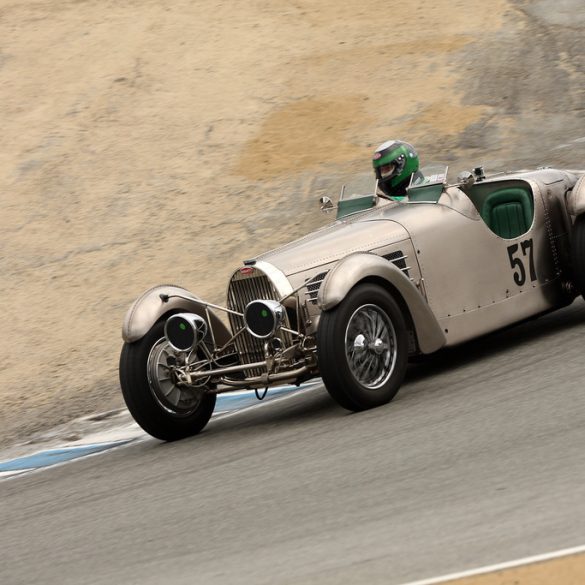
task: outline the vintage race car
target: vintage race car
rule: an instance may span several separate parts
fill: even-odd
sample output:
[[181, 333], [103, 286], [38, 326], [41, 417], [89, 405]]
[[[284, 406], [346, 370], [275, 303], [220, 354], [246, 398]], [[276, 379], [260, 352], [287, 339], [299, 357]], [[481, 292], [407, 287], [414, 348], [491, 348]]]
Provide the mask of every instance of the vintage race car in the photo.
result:
[[422, 168], [400, 202], [375, 194], [342, 196], [335, 207], [328, 197], [321, 200], [323, 210], [337, 209], [337, 219], [329, 225], [284, 246], [248, 260], [236, 268], [228, 284], [226, 307], [214, 305], [177, 286], [161, 285], [144, 292], [129, 308], [123, 326], [123, 346], [119, 368], [122, 394], [133, 417], [147, 433], [164, 440], [175, 440], [199, 433], [211, 417], [218, 393], [244, 389], [264, 390], [276, 384], [299, 383], [320, 375], [330, 395], [344, 408], [357, 411], [385, 404], [395, 396], [404, 378], [409, 357], [433, 352], [567, 305], [585, 291], [585, 170], [557, 170], [549, 168], [485, 175], [481, 167], [460, 175], [455, 184], [446, 184], [446, 167]]

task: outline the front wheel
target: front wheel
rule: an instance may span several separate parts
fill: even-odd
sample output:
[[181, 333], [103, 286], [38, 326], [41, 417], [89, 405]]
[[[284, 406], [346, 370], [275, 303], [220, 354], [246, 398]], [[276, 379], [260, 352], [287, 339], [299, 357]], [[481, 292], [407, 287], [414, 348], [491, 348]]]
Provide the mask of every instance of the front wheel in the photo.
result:
[[396, 395], [405, 375], [408, 356], [408, 335], [404, 318], [398, 305], [391, 295], [380, 286], [368, 283], [356, 286], [339, 305], [331, 310], [322, 313], [317, 334], [317, 349], [320, 372], [328, 392], [340, 405], [349, 410], [360, 411], [387, 403]]
[[121, 352], [119, 370], [120, 381], [123, 397], [130, 412], [138, 424], [148, 433], [156, 438], [166, 441], [173, 441], [197, 434], [203, 429], [211, 417], [215, 406], [216, 398], [215, 393], [206, 393], [204, 388], [191, 388], [176, 384], [171, 371], [177, 359], [164, 336], [164, 320], [154, 325], [144, 337], [133, 343], [125, 343]]

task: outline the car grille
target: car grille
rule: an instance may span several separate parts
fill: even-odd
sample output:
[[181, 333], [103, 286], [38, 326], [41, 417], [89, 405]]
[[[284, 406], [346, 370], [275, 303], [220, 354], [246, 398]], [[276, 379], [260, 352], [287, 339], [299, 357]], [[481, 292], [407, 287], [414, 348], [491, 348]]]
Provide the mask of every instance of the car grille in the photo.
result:
[[[279, 300], [278, 293], [269, 278], [257, 267], [249, 274], [238, 271], [233, 275], [228, 287], [227, 302], [228, 309], [242, 313], [250, 301], [261, 299], [266, 300]], [[246, 331], [235, 338], [234, 343], [242, 364], [264, 361], [264, 340], [257, 339]], [[229, 319], [232, 330], [234, 334], [245, 327], [243, 317], [229, 313]], [[286, 347], [292, 344], [292, 337], [290, 333], [281, 331], [278, 335]], [[255, 368], [246, 371], [248, 376], [259, 376], [265, 368]], [[284, 326], [290, 328], [288, 317], [285, 312]]]

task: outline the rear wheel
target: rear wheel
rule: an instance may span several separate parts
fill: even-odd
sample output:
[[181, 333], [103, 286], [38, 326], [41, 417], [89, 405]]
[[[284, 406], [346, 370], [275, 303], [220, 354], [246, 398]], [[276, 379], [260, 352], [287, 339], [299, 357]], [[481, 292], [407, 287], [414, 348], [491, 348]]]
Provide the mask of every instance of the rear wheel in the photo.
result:
[[205, 387], [195, 388], [178, 385], [173, 375], [173, 367], [176, 362], [176, 357], [164, 336], [164, 320], [154, 325], [144, 337], [136, 342], [124, 345], [121, 353], [119, 371], [122, 393], [127, 406], [134, 419], [146, 432], [159, 439], [167, 441], [173, 441], [197, 434], [203, 429], [211, 417], [215, 406], [216, 394], [205, 392]]
[[573, 274], [573, 281], [579, 293], [585, 298], [585, 215], [581, 215], [577, 217], [573, 227], [571, 247], [571, 259]]
[[406, 371], [408, 355], [408, 336], [404, 318], [398, 305], [388, 292], [376, 284], [362, 284], [355, 287], [337, 307], [321, 315], [317, 336], [317, 347], [320, 372], [328, 392], [343, 407], [353, 411], [358, 411], [388, 403], [398, 392]]

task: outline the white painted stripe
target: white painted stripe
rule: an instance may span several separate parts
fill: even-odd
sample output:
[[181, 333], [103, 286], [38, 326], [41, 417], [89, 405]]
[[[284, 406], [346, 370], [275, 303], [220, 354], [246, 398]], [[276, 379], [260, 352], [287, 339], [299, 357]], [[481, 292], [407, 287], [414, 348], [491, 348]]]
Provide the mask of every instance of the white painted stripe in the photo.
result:
[[482, 575], [499, 571], [556, 559], [585, 552], [585, 545], [575, 547], [523, 558], [516, 560], [488, 566], [434, 578], [420, 580], [403, 584], [404, 585], [436, 585], [450, 581], [460, 579]]
[[35, 468], [31, 468], [29, 469], [25, 469], [10, 471], [0, 471], [0, 479], [3, 479], [26, 473], [34, 469]]

